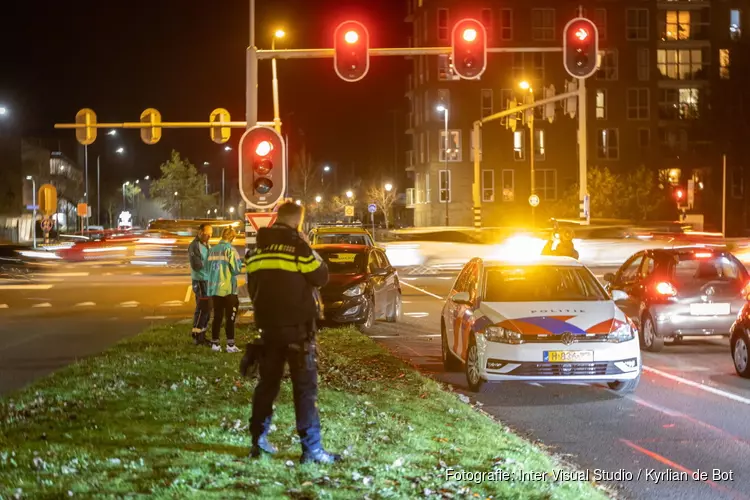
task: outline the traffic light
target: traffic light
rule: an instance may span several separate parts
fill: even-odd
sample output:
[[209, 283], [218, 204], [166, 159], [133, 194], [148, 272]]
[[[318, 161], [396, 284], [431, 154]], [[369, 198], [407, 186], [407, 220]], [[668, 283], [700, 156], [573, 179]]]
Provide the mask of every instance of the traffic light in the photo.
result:
[[454, 71], [461, 79], [477, 79], [482, 75], [486, 68], [487, 56], [487, 41], [486, 30], [483, 24], [477, 20], [469, 18], [457, 22], [453, 28], [452, 35], [452, 62]]
[[575, 78], [588, 78], [596, 71], [597, 67], [598, 43], [598, 31], [594, 23], [588, 19], [580, 17], [572, 20], [565, 26], [563, 34], [563, 49], [564, 65], [567, 72]]
[[284, 197], [286, 190], [288, 173], [285, 146], [283, 139], [273, 128], [262, 126], [258, 126], [248, 129], [242, 136], [239, 147], [240, 157], [239, 180], [242, 194], [248, 206], [260, 210], [271, 209]]
[[348, 82], [355, 82], [364, 78], [369, 69], [369, 34], [364, 25], [356, 21], [347, 21], [338, 25], [334, 34], [334, 69], [340, 78]]
[[150, 125], [151, 126], [141, 128], [141, 136], [142, 140], [145, 144], [152, 145], [158, 143], [161, 138], [162, 134], [161, 119], [161, 115], [159, 111], [153, 108], [149, 108], [144, 110], [140, 117], [141, 123]]
[[682, 205], [684, 203], [686, 196], [685, 191], [682, 187], [678, 187], [673, 190], [673, 195], [678, 205]]

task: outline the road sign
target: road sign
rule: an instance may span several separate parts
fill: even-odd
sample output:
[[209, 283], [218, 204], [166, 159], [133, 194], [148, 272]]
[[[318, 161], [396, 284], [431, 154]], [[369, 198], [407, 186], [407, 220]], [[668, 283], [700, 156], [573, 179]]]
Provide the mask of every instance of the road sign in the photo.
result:
[[41, 224], [40, 224], [43, 231], [47, 233], [51, 231], [53, 227], [53, 223], [52, 219], [48, 218], [44, 218], [43, 220], [42, 218]]
[[76, 124], [82, 124], [87, 125], [83, 128], [76, 128], [76, 137], [79, 143], [83, 145], [90, 145], [95, 141], [97, 134], [97, 129], [95, 126], [97, 122], [97, 118], [95, 112], [87, 107], [79, 111], [76, 115]]
[[349, 217], [353, 217], [354, 215], [354, 206], [345, 206], [345, 216]]
[[41, 212], [46, 216], [50, 216], [57, 211], [57, 192], [55, 187], [50, 184], [45, 184], [40, 186], [38, 194], [38, 202]]
[[539, 195], [533, 194], [529, 197], [528, 201], [531, 207], [536, 207], [540, 204], [540, 200], [538, 196]]
[[251, 225], [256, 232], [261, 228], [269, 227], [274, 224], [277, 218], [277, 212], [258, 213], [248, 212], [245, 215], [247, 220]]
[[[210, 134], [212, 141], [218, 144], [226, 143], [230, 139], [231, 133], [231, 127], [219, 127], [221, 126], [214, 127], [212, 126], [210, 130]], [[212, 111], [209, 118], [209, 123], [224, 122], [230, 122], [230, 114], [225, 108], [217, 108]]]
[[376, 213], [377, 212], [377, 208], [376, 204], [373, 203], [368, 205], [368, 212], [372, 214]]
[[77, 208], [77, 215], [80, 217], [86, 217], [88, 214], [88, 208], [86, 203], [78, 203]]
[[150, 125], [150, 127], [145, 127], [141, 129], [141, 137], [144, 143], [151, 145], [158, 143], [162, 135], [162, 129], [160, 125], [162, 121], [160, 112], [153, 108], [148, 108], [142, 112], [140, 119], [141, 123]]

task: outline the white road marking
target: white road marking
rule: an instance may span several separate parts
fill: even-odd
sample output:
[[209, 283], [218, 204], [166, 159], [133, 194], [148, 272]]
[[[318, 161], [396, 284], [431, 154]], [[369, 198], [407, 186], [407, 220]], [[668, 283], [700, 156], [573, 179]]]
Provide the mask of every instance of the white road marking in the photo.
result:
[[684, 378], [656, 369], [644, 365], [643, 370], [686, 385], [735, 401], [743, 404], [750, 405], [750, 399], [738, 395], [730, 392], [719, 389], [697, 382]]
[[144, 273], [140, 272], [134, 272], [130, 274], [134, 275], [141, 275]]
[[40, 281], [43, 281], [49, 283], [61, 283], [65, 281], [65, 279], [61, 278], [48, 278], [46, 279], [40, 278]]
[[63, 277], [83, 277], [91, 275], [89, 272], [72, 272], [70, 273], [42, 273], [36, 274], [36, 276]]
[[22, 285], [0, 285], [0, 290], [47, 290], [53, 287], [55, 285], [47, 284], [24, 284]]
[[107, 273], [103, 273], [103, 276], [111, 276], [114, 274], [110, 272]]
[[527, 382], [528, 385], [530, 385], [538, 387], [543, 387], [540, 383], [534, 382]]
[[444, 298], [430, 292], [421, 288], [415, 286], [408, 283], [402, 283], [406, 286], [414, 289], [439, 300], [444, 300]]
[[185, 319], [178, 321], [177, 324], [182, 324], [180, 325], [188, 324], [192, 324], [193, 322], [193, 320], [191, 319]]
[[401, 338], [400, 336], [396, 335], [384, 335], [380, 336], [369, 336], [369, 338], [374, 339], [388, 339]]
[[172, 300], [174, 301], [168, 301], [161, 304], [160, 307], [180, 307], [184, 305], [184, 302], [176, 300]]
[[425, 312], [411, 312], [409, 313], [404, 313], [404, 316], [407, 316], [417, 318], [423, 318], [429, 316], [429, 313]]
[[410, 277], [405, 277], [400, 279], [403, 281], [408, 280], [410, 281], [419, 279], [418, 278]]
[[424, 334], [422, 335], [417, 335], [414, 337], [421, 338], [437, 338], [441, 337], [441, 334]]
[[75, 307], [89, 307], [96, 306], [96, 303], [92, 302], [83, 302], [81, 303], [75, 304]]
[[144, 319], [149, 320], [157, 320], [166, 319], [166, 316], [145, 316]]
[[47, 308], [52, 307], [52, 304], [50, 303], [38, 303], [40, 304], [35, 304], [31, 307], [36, 308]]
[[137, 307], [140, 305], [139, 302], [133, 301], [127, 301], [129, 302], [124, 302], [119, 304], [119, 307], [128, 308], [132, 308]]
[[441, 280], [452, 280], [456, 278], [451, 277], [436, 277], [436, 279]]
[[190, 300], [192, 292], [192, 286], [188, 284], [186, 294], [183, 302], [186, 303]]
[[10, 307], [6, 304], [0, 304], [0, 309], [7, 309]]

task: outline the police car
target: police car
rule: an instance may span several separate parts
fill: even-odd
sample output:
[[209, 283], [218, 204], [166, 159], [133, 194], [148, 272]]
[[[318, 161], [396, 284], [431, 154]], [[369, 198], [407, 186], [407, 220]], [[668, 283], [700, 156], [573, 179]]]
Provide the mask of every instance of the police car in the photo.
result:
[[635, 326], [618, 307], [589, 269], [575, 260], [565, 257], [534, 257], [523, 260], [484, 260], [476, 258], [467, 263], [458, 277], [442, 311], [441, 329], [443, 361], [446, 371], [458, 371], [463, 364], [469, 388], [478, 392], [486, 381], [532, 381], [546, 383], [582, 382], [587, 383], [606, 382], [610, 389], [620, 394], [634, 391], [640, 379], [641, 363], [638, 333]]

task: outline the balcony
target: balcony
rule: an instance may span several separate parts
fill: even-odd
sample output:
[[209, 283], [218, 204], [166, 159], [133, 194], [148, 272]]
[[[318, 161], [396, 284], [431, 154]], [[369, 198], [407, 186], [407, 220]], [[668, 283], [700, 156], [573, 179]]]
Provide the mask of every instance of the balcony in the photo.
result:
[[406, 195], [406, 208], [415, 208], [416, 204], [416, 195], [415, 188], [407, 188], [405, 193]]

